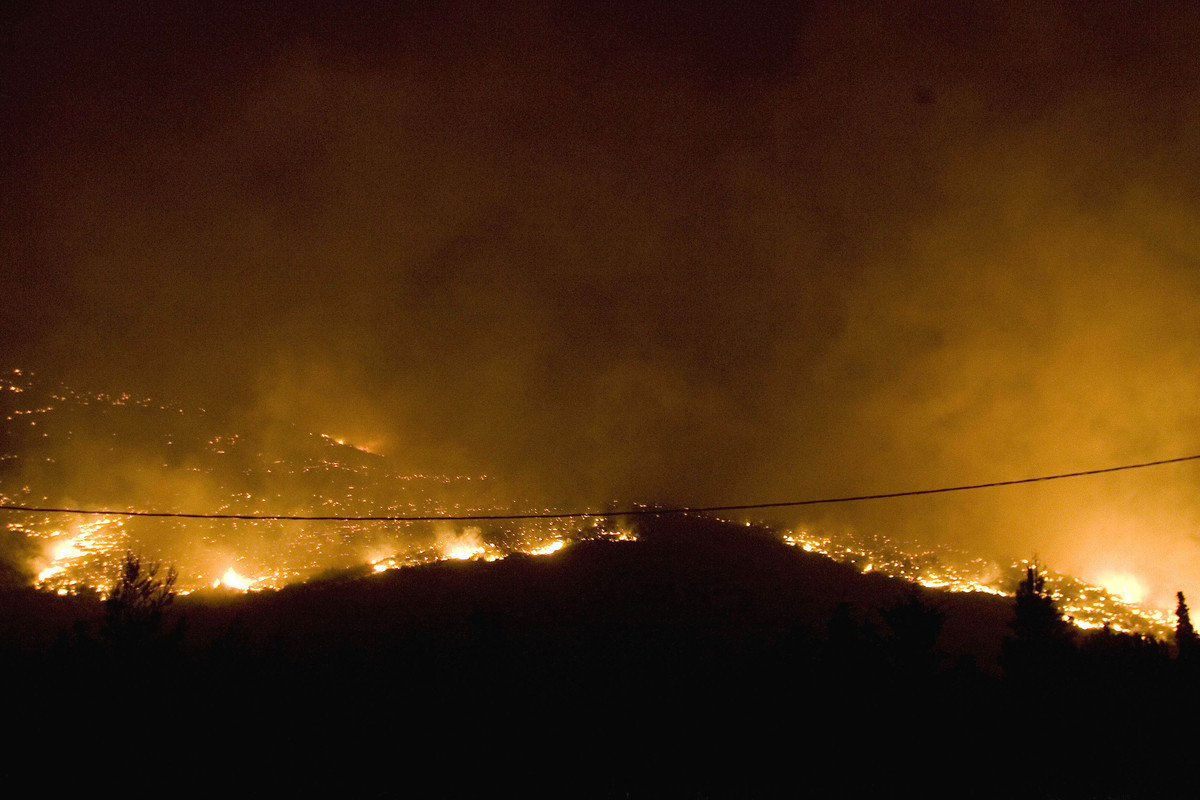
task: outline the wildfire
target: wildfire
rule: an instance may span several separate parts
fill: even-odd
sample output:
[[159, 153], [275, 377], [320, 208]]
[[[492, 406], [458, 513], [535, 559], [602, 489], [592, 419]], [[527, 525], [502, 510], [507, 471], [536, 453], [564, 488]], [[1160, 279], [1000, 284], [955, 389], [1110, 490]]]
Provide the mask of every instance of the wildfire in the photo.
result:
[[[978, 557], [970, 558], [945, 548], [916, 552], [883, 536], [831, 538], [796, 529], [781, 536], [785, 543], [856, 566], [863, 572], [876, 572], [918, 583], [925, 587], [956, 592], [982, 592], [1002, 596], [1012, 595], [1015, 586], [1014, 576], [1024, 565], [1014, 564], [1004, 567]], [[1083, 628], [1098, 628], [1107, 624], [1117, 631], [1142, 631], [1161, 636], [1169, 634], [1174, 622], [1165, 610], [1144, 608], [1136, 604], [1144, 600], [1145, 590], [1138, 578], [1128, 573], [1112, 572], [1102, 576], [1099, 587], [1068, 576], [1052, 574], [1049, 578], [1059, 610], [1077, 626]]]
[[44, 567], [36, 575], [36, 585], [41, 588], [65, 591], [68, 587], [67, 573], [96, 561], [100, 562], [99, 567], [103, 572], [103, 556], [118, 550], [124, 539], [123, 520], [104, 517], [74, 524], [69, 531], [56, 530], [47, 537], [49, 541], [43, 556]]
[[452, 530], [444, 528], [437, 533], [437, 546], [441, 553], [443, 558], [455, 560], [482, 559], [487, 560], [495, 560], [503, 557], [503, 553], [485, 542], [482, 537], [482, 532], [480, 528], [471, 526], [466, 528], [460, 533], [456, 533]]
[[539, 556], [548, 555], [556, 552], [564, 547], [566, 543], [564, 540], [556, 540], [524, 551], [527, 555]]
[[1100, 575], [1097, 582], [1111, 593], [1130, 603], [1140, 603], [1145, 597], [1145, 588], [1139, 579], [1132, 574], [1115, 572]]
[[216, 580], [213, 584], [214, 588], [222, 587], [236, 591], [242, 592], [249, 591], [257, 581], [243, 576], [230, 567], [220, 579]]
[[[378, 515], [433, 517], [472, 514], [511, 513], [523, 508], [504, 484], [487, 475], [395, 473], [373, 440], [363, 441], [345, 431], [315, 432], [287, 431], [265, 439], [253, 432], [231, 431], [200, 409], [186, 409], [128, 395], [81, 392], [65, 386], [45, 386], [18, 369], [0, 375], [0, 389], [12, 407], [0, 419], [19, 432], [34, 423], [45, 448], [0, 453], [0, 465], [20, 467], [70, 451], [77, 430], [94, 428], [113, 435], [113, 456], [132, 460], [145, 449], [163, 448], [163, 463], [147, 470], [147, 479], [163, 481], [153, 498], [139, 497], [130, 504], [141, 510], [180, 512], [199, 506], [214, 513], [246, 516], [217, 523], [189, 518], [157, 519], [107, 516], [79, 519], [56, 513], [19, 516], [6, 529], [41, 546], [30, 568], [40, 589], [71, 593], [86, 587], [104, 594], [123, 551], [143, 552], [180, 568], [179, 593], [219, 587], [231, 591], [265, 591], [362, 563], [377, 572], [447, 560], [495, 560], [514, 553], [548, 556], [572, 541], [595, 538], [630, 540], [637, 536], [616, 521], [602, 516], [576, 521], [533, 520], [500, 524], [464, 525], [448, 521], [383, 528], [378, 522], [331, 518]], [[7, 504], [49, 506], [74, 504], [40, 494], [38, 486], [6, 486], [0, 497]], [[274, 513], [320, 516], [307, 525], [267, 518]], [[128, 451], [122, 449], [125, 436], [135, 440]], [[553, 509], [532, 504], [527, 507], [550, 513]], [[122, 434], [104, 427], [114, 420]], [[141, 438], [154, 445], [138, 449]]]

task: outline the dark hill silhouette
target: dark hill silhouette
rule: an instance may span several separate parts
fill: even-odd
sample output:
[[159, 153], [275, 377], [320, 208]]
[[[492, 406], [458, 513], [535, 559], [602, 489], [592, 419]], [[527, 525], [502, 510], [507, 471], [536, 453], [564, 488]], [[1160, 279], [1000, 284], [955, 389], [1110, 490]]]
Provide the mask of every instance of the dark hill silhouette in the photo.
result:
[[[557, 637], [599, 635], [614, 627], [624, 631], [655, 625], [700, 631], [711, 642], [774, 644], [792, 635], [799, 626], [819, 634], [836, 605], [844, 602], [863, 610], [880, 607], [909, 592], [911, 584], [876, 574], [863, 574], [852, 567], [781, 543], [773, 532], [694, 517], [661, 517], [643, 525], [640, 541], [585, 540], [549, 557], [512, 556], [497, 562], [447, 561], [368, 576], [356, 571], [270, 593], [252, 595], [193, 614], [197, 625], [221, 628], [231, 613], [241, 614], [251, 638], [302, 653], [366, 639], [372, 648], [385, 648], [416, 630], [435, 627], [444, 638], [462, 642], [481, 618], [517, 636], [536, 631]], [[1010, 604], [1002, 598], [927, 591], [931, 601], [945, 604], [948, 610], [943, 646], [955, 654], [971, 654], [981, 663], [992, 663], [1006, 629]], [[211, 612], [213, 623], [199, 619]]]
[[1194, 693], [1155, 644], [1116, 633], [1087, 640], [1068, 674], [1036, 697], [1010, 683], [995, 665], [1014, 613], [1011, 599], [930, 592], [783, 545], [768, 531], [696, 517], [646, 519], [639, 541], [584, 541], [545, 558], [516, 556], [497, 562], [445, 562], [378, 574], [351, 571], [270, 594], [188, 596], [173, 604], [163, 626], [187, 620], [178, 644], [132, 665], [106, 651], [85, 600], [44, 596], [26, 602], [21, 620], [35, 623], [31, 604], [45, 603], [50, 624], [62, 624], [66, 607], [82, 621], [48, 646], [45, 626], [4, 627], [14, 718], [31, 720], [28, 741], [84, 741], [97, 769], [136, 751], [139, 763], [169, 779], [186, 772], [194, 787], [215, 787], [235, 767], [243, 792], [341, 790], [378, 796], [437, 793], [448, 796], [695, 797], [875, 796], [919, 789], [923, 796], [1127, 797], [1160, 795], [1168, 786], [1156, 766], [1172, 749], [1154, 736], [1095, 738], [1104, 725], [1136, 724], [1153, 732], [1167, 699], [1176, 713], [1195, 709]]

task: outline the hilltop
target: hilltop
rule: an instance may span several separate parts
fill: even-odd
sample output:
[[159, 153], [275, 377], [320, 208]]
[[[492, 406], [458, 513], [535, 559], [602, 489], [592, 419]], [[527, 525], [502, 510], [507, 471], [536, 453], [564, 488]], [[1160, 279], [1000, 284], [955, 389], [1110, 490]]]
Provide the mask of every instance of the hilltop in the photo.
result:
[[[526, 640], [534, 631], [547, 642], [580, 639], [573, 647], [615, 636], [614, 627], [627, 637], [634, 628], [653, 640], [653, 626], [692, 632], [716, 649], [776, 648], [797, 634], [823, 636], [822, 625], [841, 603], [863, 616], [918, 591], [930, 605], [945, 609], [947, 657], [969, 654], [983, 663], [994, 659], [1011, 604], [997, 596], [935, 591], [876, 573], [864, 574], [852, 566], [781, 543], [774, 531], [700, 517], [665, 516], [644, 520], [634, 541], [594, 540], [578, 542], [551, 556], [513, 556], [493, 562], [445, 561], [375, 574], [351, 570], [275, 593], [261, 593], [221, 605], [226, 614], [236, 608], [253, 638], [269, 638], [275, 647], [296, 647], [299, 653], [319, 643], [319, 650], [364, 637], [375, 648], [420, 628], [437, 629], [439, 638], [468, 642], [481, 625], [494, 633]], [[304, 619], [304, 626], [294, 626], [292, 618]], [[193, 606], [188, 597], [180, 608]]]

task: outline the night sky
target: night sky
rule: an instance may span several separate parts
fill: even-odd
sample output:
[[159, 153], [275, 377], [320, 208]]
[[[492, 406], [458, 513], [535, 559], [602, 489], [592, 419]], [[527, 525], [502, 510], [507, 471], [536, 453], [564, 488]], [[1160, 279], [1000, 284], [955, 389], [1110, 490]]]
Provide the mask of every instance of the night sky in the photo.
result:
[[[6, 3], [0, 48], [0, 334], [4, 364], [82, 386], [220, 410], [247, 425], [289, 422], [372, 447], [410, 471], [503, 475], [558, 508], [637, 502], [700, 505], [779, 501], [1011, 479], [1200, 453], [1200, 4], [1178, 2], [891, 2], [729, 3], [653, 2], [356, 4], [353, 11], [282, 2], [168, 3]], [[1200, 593], [1200, 468], [1195, 462], [1115, 475], [971, 493], [772, 513], [780, 521], [881, 532], [1042, 561], [1094, 580], [1133, 574], [1164, 604], [1177, 588]]]

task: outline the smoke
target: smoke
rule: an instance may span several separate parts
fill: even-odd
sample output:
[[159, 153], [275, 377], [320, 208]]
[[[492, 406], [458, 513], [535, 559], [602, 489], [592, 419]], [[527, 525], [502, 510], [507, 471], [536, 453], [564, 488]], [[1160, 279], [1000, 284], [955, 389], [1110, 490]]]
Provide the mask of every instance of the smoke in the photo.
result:
[[37, 572], [37, 561], [40, 553], [34, 542], [19, 532], [6, 530], [0, 534], [0, 588], [5, 589], [31, 585]]
[[[12, 359], [67, 379], [217, 408], [258, 429], [292, 425], [345, 437], [412, 471], [498, 475], [560, 507], [622, 501], [704, 504], [796, 499], [997, 480], [1188, 454], [1197, 450], [1200, 269], [1197, 11], [1122, 3], [1009, 3], [958, 8], [917, 3], [801, 4], [733, 12], [673, 3], [527, 6], [474, 16], [452, 4], [437, 12], [338, 12], [319, 19], [224, 9], [201, 21], [173, 5], [129, 19], [101, 2], [79, 17], [37, 9], [11, 17], [2, 241], [7, 263], [2, 329]], [[1194, 584], [1199, 472], [1184, 465], [1093, 480], [779, 515], [796, 524], [862, 527], [1019, 557], [1035, 550], [1057, 570], [1138, 575], [1151, 596]]]

